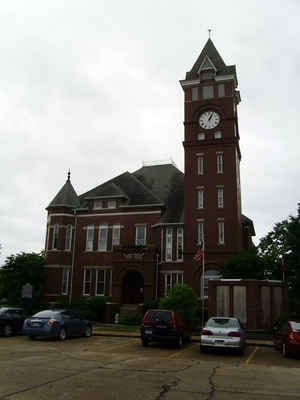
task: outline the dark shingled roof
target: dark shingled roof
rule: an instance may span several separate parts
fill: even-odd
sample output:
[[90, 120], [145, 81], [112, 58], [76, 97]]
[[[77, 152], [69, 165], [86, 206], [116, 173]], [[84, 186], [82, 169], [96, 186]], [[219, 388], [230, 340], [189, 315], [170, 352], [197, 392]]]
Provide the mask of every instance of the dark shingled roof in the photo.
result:
[[84, 205], [86, 199], [95, 197], [106, 196], [106, 197], [111, 196], [121, 195], [128, 200], [127, 205], [158, 205], [162, 203], [160, 199], [152, 192], [140, 181], [132, 174], [126, 172], [104, 183], [89, 191], [80, 196], [80, 200]]
[[184, 189], [184, 174], [172, 164], [164, 164], [166, 165], [145, 166], [138, 170], [133, 174], [142, 182], [158, 197], [166, 204], [166, 210], [158, 222], [158, 224], [177, 223], [183, 223]]
[[255, 236], [256, 235], [254, 227], [253, 221], [244, 215], [242, 213], [242, 223], [244, 226], [248, 226], [250, 230], [250, 234], [251, 236]]
[[64, 185], [46, 209], [48, 210], [49, 209], [57, 207], [61, 207], [76, 208], [80, 206], [80, 203], [77, 195], [69, 179], [68, 177], [68, 179]]
[[211, 39], [209, 38], [199, 56], [194, 65], [190, 71], [186, 73], [186, 80], [196, 79], [199, 77], [198, 72], [200, 67], [206, 56], [208, 56], [216, 68], [217, 70], [217, 75], [225, 75], [232, 74], [236, 76], [236, 69], [235, 65], [227, 66], [226, 65], [214, 45]]

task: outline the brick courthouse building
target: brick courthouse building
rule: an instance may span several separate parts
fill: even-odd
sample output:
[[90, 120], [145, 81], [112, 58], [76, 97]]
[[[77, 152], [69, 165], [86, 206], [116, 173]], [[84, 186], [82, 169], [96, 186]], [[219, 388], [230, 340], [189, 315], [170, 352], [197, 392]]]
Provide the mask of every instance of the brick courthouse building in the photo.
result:
[[[158, 165], [145, 165], [133, 173], [125, 172], [81, 195], [77, 195], [71, 183], [69, 174], [66, 182], [47, 208], [48, 213], [46, 245], [46, 283], [45, 296], [49, 301], [77, 299], [83, 296], [107, 296], [114, 302], [122, 304], [136, 304], [162, 296], [174, 283], [187, 283], [202, 297], [207, 297], [208, 280], [219, 277], [218, 265], [229, 257], [250, 246], [254, 231], [253, 222], [241, 213], [240, 172], [239, 167], [241, 158], [237, 111], [240, 100], [235, 66], [226, 66], [210, 38], [209, 39], [191, 70], [185, 74], [187, 79], [180, 81], [184, 94], [184, 136], [185, 170], [183, 174], [173, 163]], [[205, 240], [205, 286], [201, 291], [202, 265], [194, 260], [198, 245]]]

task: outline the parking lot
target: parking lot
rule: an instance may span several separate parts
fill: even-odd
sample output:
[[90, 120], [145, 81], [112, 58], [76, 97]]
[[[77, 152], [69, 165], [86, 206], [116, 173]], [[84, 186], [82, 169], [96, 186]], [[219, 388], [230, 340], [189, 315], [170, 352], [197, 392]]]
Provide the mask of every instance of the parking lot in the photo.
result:
[[20, 400], [67, 399], [155, 399], [159, 400], [192, 399], [240, 399], [300, 399], [300, 358], [285, 359], [273, 347], [248, 346], [243, 356], [227, 352], [199, 353], [199, 343], [192, 342], [180, 350], [168, 345], [154, 344], [146, 348], [142, 347], [139, 339], [134, 338], [94, 336], [90, 338], [79, 338], [60, 342], [52, 340], [39, 340], [31, 341], [22, 335], [8, 338], [0, 337], [0, 400], [13, 399]]

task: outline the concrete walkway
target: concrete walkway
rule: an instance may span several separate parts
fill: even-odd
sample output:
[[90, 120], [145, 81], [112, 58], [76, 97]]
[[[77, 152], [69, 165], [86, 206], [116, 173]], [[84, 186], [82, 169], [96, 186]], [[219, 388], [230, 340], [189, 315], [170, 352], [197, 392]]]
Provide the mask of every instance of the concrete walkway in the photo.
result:
[[[139, 332], [132, 332], [124, 330], [115, 330], [113, 329], [109, 330], [109, 326], [105, 327], [100, 325], [95, 325], [93, 328], [93, 334], [97, 336], [104, 336], [121, 337], [136, 338], [140, 338], [140, 336]], [[270, 347], [274, 347], [273, 341], [269, 340], [251, 339], [247, 339], [247, 345], [249, 346]], [[196, 336], [198, 335], [192, 337], [192, 341], [195, 342], [199, 342], [200, 344], [200, 336]]]

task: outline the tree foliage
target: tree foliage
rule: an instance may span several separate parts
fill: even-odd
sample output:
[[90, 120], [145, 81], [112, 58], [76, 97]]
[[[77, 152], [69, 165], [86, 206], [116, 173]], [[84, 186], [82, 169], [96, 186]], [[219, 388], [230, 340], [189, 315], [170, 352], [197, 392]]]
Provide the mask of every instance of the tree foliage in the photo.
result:
[[289, 290], [289, 297], [292, 309], [300, 311], [300, 301], [299, 297], [300, 287], [300, 204], [298, 204], [298, 216], [291, 216], [279, 223], [275, 224], [274, 229], [263, 238], [262, 238], [258, 247], [259, 251], [259, 255], [263, 258], [266, 265], [266, 275], [271, 279], [282, 279], [282, 272], [281, 268], [282, 258], [283, 256], [283, 261], [285, 273], [285, 281], [287, 282]]
[[182, 285], [176, 283], [170, 290], [167, 297], [161, 299], [159, 303], [159, 308], [164, 309], [171, 309], [176, 311], [183, 315], [186, 320], [192, 321], [198, 306], [198, 300], [196, 294], [190, 286], [186, 284]]
[[254, 248], [247, 251], [243, 251], [224, 262], [220, 267], [220, 271], [223, 278], [228, 279], [264, 279], [265, 275], [265, 263], [263, 258], [257, 254], [257, 250]]
[[44, 279], [44, 258], [42, 254], [22, 252], [18, 254], [7, 257], [4, 264], [0, 270], [0, 298], [5, 297], [11, 305], [17, 305], [22, 303], [22, 286], [29, 282], [33, 287], [33, 302], [40, 301], [43, 295]]

